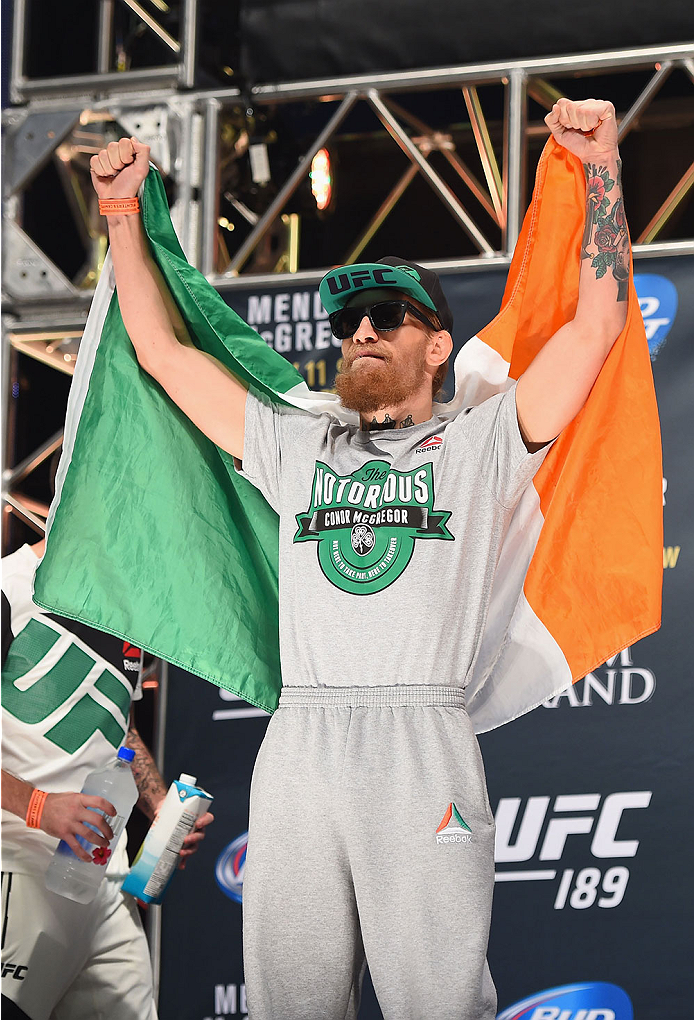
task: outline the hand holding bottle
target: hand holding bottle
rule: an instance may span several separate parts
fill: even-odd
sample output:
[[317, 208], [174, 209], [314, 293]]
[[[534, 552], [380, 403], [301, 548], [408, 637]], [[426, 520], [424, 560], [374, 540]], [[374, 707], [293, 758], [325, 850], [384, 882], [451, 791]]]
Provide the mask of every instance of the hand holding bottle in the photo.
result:
[[91, 860], [91, 856], [78, 841], [77, 837], [97, 846], [106, 847], [113, 838], [113, 830], [104, 816], [113, 817], [118, 813], [112, 803], [103, 797], [86, 795], [82, 793], [48, 793], [44, 806], [41, 818], [40, 828], [48, 834], [64, 841], [79, 859], [87, 862]]
[[[86, 835], [74, 831], [70, 837], [79, 845], [75, 850], [65, 837], [59, 843], [46, 873], [46, 887], [51, 891], [81, 903], [88, 903], [94, 898], [105, 874], [109, 860], [139, 795], [131, 770], [134, 753], [130, 748], [121, 747], [114, 762], [89, 774], [86, 778], [80, 796], [81, 808], [71, 803], [73, 821], [77, 815], [85, 819], [77, 823], [86, 829]], [[100, 812], [107, 810], [109, 814], [106, 818]], [[106, 832], [111, 832], [111, 839], [106, 839]]]

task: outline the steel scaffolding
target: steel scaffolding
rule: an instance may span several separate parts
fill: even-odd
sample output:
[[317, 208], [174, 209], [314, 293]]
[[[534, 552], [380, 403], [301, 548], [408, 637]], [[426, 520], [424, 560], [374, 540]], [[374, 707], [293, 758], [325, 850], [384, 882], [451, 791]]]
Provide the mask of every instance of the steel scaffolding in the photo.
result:
[[[16, 463], [11, 392], [18, 357], [28, 355], [70, 374], [106, 242], [88, 183], [88, 159], [119, 127], [151, 144], [153, 159], [173, 184], [172, 217], [188, 257], [219, 290], [317, 283], [327, 268], [264, 274], [243, 271], [307, 176], [312, 156], [338, 134], [348, 115], [360, 104], [369, 109], [409, 163], [374, 213], [355, 225], [355, 235], [340, 261], [356, 260], [417, 177], [424, 179], [478, 253], [470, 257], [426, 262], [441, 273], [507, 267], [522, 224], [530, 140], [547, 131], [542, 124], [528, 125], [528, 98], [548, 110], [560, 95], [563, 78], [651, 70], [649, 79], [619, 116], [620, 140], [635, 128], [669, 76], [676, 70], [694, 87], [694, 43], [518, 61], [508, 61], [363, 76], [257, 85], [243, 98], [236, 88], [195, 90], [198, 0], [182, 0], [183, 32], [174, 40], [133, 0], [101, 0], [97, 74], [30, 80], [25, 73], [27, 0], [18, 0], [15, 10], [12, 97], [19, 104], [4, 113], [5, 151], [3, 289], [8, 310], [3, 319], [3, 392], [6, 398], [3, 492], [5, 515], [14, 514], [41, 531], [47, 508], [23, 494], [23, 483], [54, 451], [58, 436], [51, 435], [29, 456]], [[258, 110], [301, 101], [325, 112], [323, 126], [260, 216], [236, 201], [252, 230], [218, 271], [221, 137], [225, 113], [243, 100]], [[91, 260], [80, 280], [69, 279], [22, 226], [22, 193], [51, 159], [57, 164]], [[117, 72], [112, 67], [113, 9], [116, 2], [125, 3], [173, 53], [177, 62], [163, 68]], [[449, 132], [437, 130], [405, 108], [399, 95], [459, 89], [479, 160], [477, 170], [463, 161]], [[694, 253], [694, 238], [662, 242], [658, 236], [694, 185], [693, 163], [664, 200], [655, 204], [648, 224], [636, 239], [634, 257]], [[504, 88], [503, 146], [500, 154], [495, 150], [479, 89], [492, 83]], [[456, 190], [432, 167], [430, 156], [439, 152], [455, 174]], [[501, 244], [495, 244], [476, 221], [480, 208], [499, 233]]]

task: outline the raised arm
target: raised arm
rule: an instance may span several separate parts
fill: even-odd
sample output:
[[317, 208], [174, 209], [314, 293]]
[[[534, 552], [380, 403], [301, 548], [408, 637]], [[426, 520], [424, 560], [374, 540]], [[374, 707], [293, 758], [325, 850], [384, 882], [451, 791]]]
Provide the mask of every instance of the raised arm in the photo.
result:
[[615, 112], [611, 102], [592, 100], [578, 102], [561, 99], [545, 119], [555, 139], [582, 160], [586, 178], [586, 220], [582, 244], [578, 302], [574, 318], [560, 329], [544, 346], [518, 381], [516, 395], [519, 424], [527, 444], [544, 443], [556, 437], [573, 419], [583, 406], [611, 348], [626, 324], [630, 245], [623, 200]]
[[[217, 445], [239, 459], [243, 456], [245, 407], [247, 391], [244, 385], [213, 357], [195, 348], [187, 333], [181, 316], [152, 257], [139, 215], [109, 215], [107, 219], [111, 253], [121, 314], [141, 367], [153, 377], [188, 417]], [[149, 170], [149, 148], [133, 138], [124, 138], [110, 144], [91, 159], [92, 181], [99, 198], [130, 198], [136, 195]]]

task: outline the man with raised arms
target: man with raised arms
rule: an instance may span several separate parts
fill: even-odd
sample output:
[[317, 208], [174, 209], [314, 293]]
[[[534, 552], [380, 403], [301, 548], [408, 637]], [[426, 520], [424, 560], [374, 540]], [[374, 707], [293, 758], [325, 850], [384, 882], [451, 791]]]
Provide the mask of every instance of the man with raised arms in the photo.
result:
[[[343, 1020], [356, 1017], [365, 960], [386, 1020], [421, 1020], [424, 1016], [493, 1020], [497, 1002], [486, 959], [494, 875], [494, 828], [478, 746], [465, 709], [465, 687], [479, 648], [501, 543], [513, 512], [553, 441], [580, 411], [626, 318], [629, 244], [623, 209], [614, 107], [609, 102], [559, 100], [546, 120], [556, 140], [582, 160], [586, 175], [586, 221], [575, 316], [549, 340], [514, 386], [453, 417], [434, 417], [432, 405], [453, 348], [451, 314], [436, 274], [399, 257], [330, 271], [319, 289], [344, 358], [336, 386], [343, 405], [359, 412], [361, 427], [270, 402], [194, 346], [152, 260], [139, 217], [107, 208], [111, 248], [121, 314], [140, 363], [206, 436], [236, 458], [244, 474], [279, 514], [282, 693], [255, 766], [244, 896], [244, 954], [250, 1020]], [[132, 200], [148, 172], [148, 147], [128, 138], [112, 143], [90, 161], [99, 198]]]

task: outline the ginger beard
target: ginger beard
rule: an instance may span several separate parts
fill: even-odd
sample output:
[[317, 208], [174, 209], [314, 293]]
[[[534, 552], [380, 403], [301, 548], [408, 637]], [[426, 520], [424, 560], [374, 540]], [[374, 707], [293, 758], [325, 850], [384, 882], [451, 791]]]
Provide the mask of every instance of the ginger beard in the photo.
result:
[[374, 344], [353, 346], [348, 355], [344, 357], [342, 367], [335, 380], [336, 390], [344, 407], [366, 414], [385, 408], [399, 407], [418, 391], [426, 374], [426, 353], [428, 338], [423, 335], [421, 344], [409, 352], [406, 358], [386, 349], [386, 345]]

